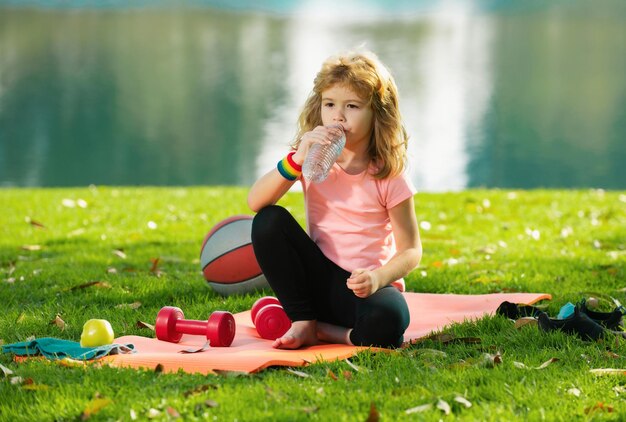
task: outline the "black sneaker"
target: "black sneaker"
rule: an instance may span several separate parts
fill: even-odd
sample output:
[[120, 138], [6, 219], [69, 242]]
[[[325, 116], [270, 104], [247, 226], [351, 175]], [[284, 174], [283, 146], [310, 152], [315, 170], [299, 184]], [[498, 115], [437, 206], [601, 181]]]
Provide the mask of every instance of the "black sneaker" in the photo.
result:
[[513, 320], [517, 320], [523, 317], [537, 317], [541, 310], [537, 308], [530, 305], [519, 304], [515, 304], [507, 301], [503, 301], [499, 306], [496, 311], [496, 315], [501, 315]]
[[576, 307], [573, 314], [567, 318], [563, 319], [552, 319], [544, 312], [539, 313], [538, 318], [538, 326], [544, 331], [549, 332], [555, 330], [559, 330], [571, 334], [576, 334], [584, 340], [592, 340], [594, 341], [600, 338], [604, 335], [605, 331], [604, 327], [594, 321], [588, 316], [580, 311], [579, 307]]
[[593, 320], [606, 328], [610, 330], [621, 330], [622, 326], [623, 326], [622, 319], [624, 308], [620, 306], [616, 308], [611, 312], [607, 313], [594, 311], [588, 309], [586, 304], [586, 300], [584, 298], [578, 305], [580, 311], [588, 316]]

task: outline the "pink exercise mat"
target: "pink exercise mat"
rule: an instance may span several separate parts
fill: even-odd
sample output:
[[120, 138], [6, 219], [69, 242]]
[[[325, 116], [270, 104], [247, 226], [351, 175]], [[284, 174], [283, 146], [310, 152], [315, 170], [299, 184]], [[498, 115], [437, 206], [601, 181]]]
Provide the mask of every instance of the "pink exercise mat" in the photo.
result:
[[[184, 335], [179, 343], [171, 343], [140, 336], [125, 336], [117, 338], [114, 342], [123, 344], [132, 343], [138, 353], [117, 355], [102, 358], [111, 366], [154, 369], [159, 363], [167, 373], [182, 370], [186, 372], [207, 374], [217, 370], [256, 372], [271, 366], [300, 366], [319, 361], [330, 361], [348, 358], [368, 348], [336, 344], [322, 344], [294, 350], [278, 350], [271, 347], [272, 341], [260, 338], [251, 322], [250, 311], [235, 314], [236, 334], [231, 347], [215, 347], [199, 353], [185, 354], [179, 352], [185, 349], [202, 347], [206, 341], [206, 337], [195, 335]], [[411, 322], [405, 334], [405, 342], [424, 337], [453, 323], [476, 319], [492, 314], [503, 301], [517, 303], [532, 304], [545, 299], [551, 299], [550, 294], [534, 293], [511, 293], [476, 295], [432, 294], [422, 293], [404, 293], [410, 310]]]

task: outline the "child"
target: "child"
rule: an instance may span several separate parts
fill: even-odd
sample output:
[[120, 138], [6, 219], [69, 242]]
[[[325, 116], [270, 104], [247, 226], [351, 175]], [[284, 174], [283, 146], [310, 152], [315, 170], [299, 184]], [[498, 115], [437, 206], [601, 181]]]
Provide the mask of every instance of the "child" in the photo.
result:
[[[299, 132], [291, 152], [272, 170], [255, 182], [248, 195], [248, 205], [256, 213], [252, 228], [252, 241], [256, 257], [264, 274], [292, 322], [291, 330], [273, 342], [273, 347], [292, 349], [324, 341], [354, 345], [389, 347], [400, 347], [410, 318], [408, 308], [401, 293], [404, 289], [403, 278], [418, 265], [422, 252], [413, 199], [416, 190], [404, 173], [407, 139], [399, 111], [397, 89], [392, 76], [374, 54], [364, 51], [326, 59], [314, 82], [314, 87], [299, 118]], [[312, 144], [327, 144], [339, 129], [328, 127], [335, 124], [342, 125], [346, 136], [346, 146], [324, 182], [311, 183], [301, 178], [301, 166]], [[274, 204], [286, 193], [297, 179], [302, 183], [307, 219], [306, 233], [287, 210]]]

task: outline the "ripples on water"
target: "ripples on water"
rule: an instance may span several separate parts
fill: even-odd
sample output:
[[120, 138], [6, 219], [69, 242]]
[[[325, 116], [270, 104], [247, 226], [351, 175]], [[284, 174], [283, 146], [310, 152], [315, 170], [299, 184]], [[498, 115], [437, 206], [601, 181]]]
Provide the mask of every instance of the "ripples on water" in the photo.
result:
[[455, 190], [477, 186], [513, 188], [574, 187], [626, 188], [626, 47], [625, 2], [524, 2], [522, 9], [519, 2], [397, 2], [392, 9], [380, 2], [280, 1], [264, 2], [264, 10], [251, 10], [257, 2], [194, 2], [177, 7], [142, 7], [148, 3], [133, 2], [133, 8], [119, 8], [120, 2], [70, 2], [74, 7], [59, 8], [57, 2], [0, 2], [0, 62], [0, 184], [6, 186], [71, 186], [92, 184], [149, 185], [249, 184], [275, 164], [294, 135], [296, 118], [322, 60], [329, 55], [361, 44], [375, 51], [394, 72], [400, 91], [402, 109], [411, 138], [409, 172], [421, 191]]

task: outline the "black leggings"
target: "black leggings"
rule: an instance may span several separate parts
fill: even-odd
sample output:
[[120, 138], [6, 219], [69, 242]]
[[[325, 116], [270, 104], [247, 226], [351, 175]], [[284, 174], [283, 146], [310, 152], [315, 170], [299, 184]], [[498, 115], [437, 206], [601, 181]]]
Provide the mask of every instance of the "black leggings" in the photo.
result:
[[393, 286], [384, 287], [365, 299], [359, 298], [345, 285], [350, 273], [343, 269], [327, 258], [288, 211], [282, 207], [273, 205], [264, 208], [258, 212], [254, 219], [252, 227], [252, 243], [257, 260], [266, 278], [292, 321], [315, 320], [353, 329], [350, 335], [351, 342], [356, 345], [387, 347], [398, 347], [402, 344], [404, 332], [408, 326], [410, 318], [408, 307], [401, 293]]

